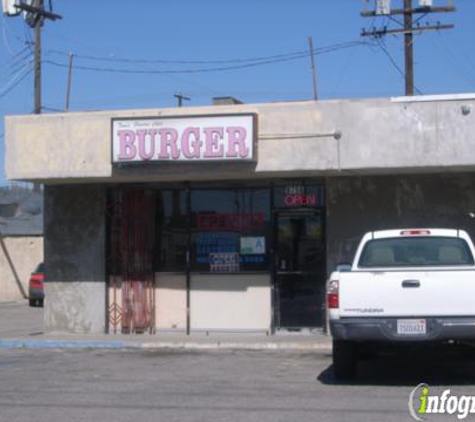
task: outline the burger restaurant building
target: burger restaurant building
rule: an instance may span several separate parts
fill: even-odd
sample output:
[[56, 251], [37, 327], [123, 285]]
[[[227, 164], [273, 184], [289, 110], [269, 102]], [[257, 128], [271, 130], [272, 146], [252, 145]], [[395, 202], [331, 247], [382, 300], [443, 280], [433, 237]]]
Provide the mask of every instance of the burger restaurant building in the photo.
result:
[[44, 183], [46, 296], [45, 303], [45, 330], [49, 332], [94, 333], [250, 333], [311, 332], [322, 329], [325, 316], [324, 289], [326, 277], [337, 263], [351, 260], [356, 244], [365, 231], [385, 228], [433, 226], [463, 228], [475, 236], [475, 153], [475, 95], [217, 106], [193, 108], [118, 111], [6, 117], [6, 177]]

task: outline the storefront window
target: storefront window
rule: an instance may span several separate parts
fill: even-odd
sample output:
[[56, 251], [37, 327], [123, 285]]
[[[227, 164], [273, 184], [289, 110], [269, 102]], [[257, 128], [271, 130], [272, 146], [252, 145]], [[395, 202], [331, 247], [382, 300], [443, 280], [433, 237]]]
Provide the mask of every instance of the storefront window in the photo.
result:
[[191, 195], [192, 226], [191, 267], [192, 271], [217, 272], [269, 271], [269, 254], [271, 227], [270, 208], [270, 190], [263, 188], [235, 189], [192, 190]]
[[157, 192], [157, 211], [156, 224], [157, 230], [156, 243], [157, 241], [156, 271], [186, 271], [186, 255], [188, 236], [188, 226], [186, 200], [186, 190], [173, 189], [175, 190], [161, 190]]

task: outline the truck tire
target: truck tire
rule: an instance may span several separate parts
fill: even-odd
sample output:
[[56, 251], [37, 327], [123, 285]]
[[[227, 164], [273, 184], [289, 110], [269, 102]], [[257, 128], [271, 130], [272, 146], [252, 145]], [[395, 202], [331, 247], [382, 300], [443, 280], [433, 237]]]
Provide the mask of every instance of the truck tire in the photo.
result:
[[342, 340], [333, 340], [333, 370], [335, 378], [339, 380], [350, 380], [356, 378], [357, 368], [357, 353], [356, 346], [353, 342]]

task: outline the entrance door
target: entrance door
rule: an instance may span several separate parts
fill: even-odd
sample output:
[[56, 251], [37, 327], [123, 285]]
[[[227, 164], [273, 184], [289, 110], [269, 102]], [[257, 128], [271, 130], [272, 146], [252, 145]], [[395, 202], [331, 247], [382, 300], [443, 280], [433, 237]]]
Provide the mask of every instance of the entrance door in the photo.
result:
[[293, 210], [294, 211], [278, 212], [276, 218], [276, 241], [275, 306], [276, 328], [294, 329], [322, 327], [323, 319], [323, 306], [325, 278], [325, 255], [324, 222], [322, 213], [318, 210], [307, 210], [303, 211]]
[[110, 227], [110, 251], [109, 298], [109, 332], [134, 333], [153, 332], [155, 328], [154, 320], [155, 312], [153, 257], [155, 210], [155, 198], [153, 192], [142, 189], [128, 188], [118, 188], [113, 191], [111, 204]]

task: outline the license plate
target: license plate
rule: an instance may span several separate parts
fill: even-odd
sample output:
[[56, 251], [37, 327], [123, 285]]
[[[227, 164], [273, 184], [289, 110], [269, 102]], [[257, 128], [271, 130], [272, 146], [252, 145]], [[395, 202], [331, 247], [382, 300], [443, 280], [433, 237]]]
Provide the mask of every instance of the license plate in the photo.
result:
[[412, 335], [417, 335], [426, 334], [426, 319], [401, 319], [397, 321], [397, 334]]

